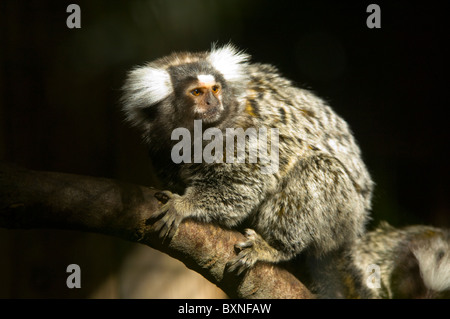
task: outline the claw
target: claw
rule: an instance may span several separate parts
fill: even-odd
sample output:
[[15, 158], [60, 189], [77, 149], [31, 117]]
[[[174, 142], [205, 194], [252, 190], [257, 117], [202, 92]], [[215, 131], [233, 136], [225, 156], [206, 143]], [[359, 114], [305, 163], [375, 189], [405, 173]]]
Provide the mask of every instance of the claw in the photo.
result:
[[229, 269], [231, 273], [232, 272], [235, 272], [239, 276], [244, 272], [248, 270], [253, 267], [257, 260], [254, 255], [254, 251], [250, 249], [247, 249], [242, 251], [231, 265]]
[[165, 223], [164, 221], [160, 220], [156, 221], [153, 225], [154, 229], [158, 232], [162, 231], [162, 230], [166, 224]]
[[178, 212], [174, 206], [174, 201], [179, 195], [174, 194], [169, 191], [162, 191], [154, 194], [154, 196], [160, 201], [164, 203], [159, 210], [154, 213], [146, 222], [146, 224], [152, 225], [152, 226], [156, 232], [159, 232], [159, 237], [164, 240], [172, 238], [175, 234], [177, 229], [184, 217], [180, 212]]
[[244, 241], [246, 242], [237, 242], [239, 243], [235, 244], [235, 248], [239, 250], [240, 251], [241, 251], [246, 248], [249, 248], [253, 246], [253, 242], [249, 241]]
[[239, 252], [237, 256], [233, 260], [228, 263], [228, 272], [235, 272], [238, 276], [252, 267], [258, 260], [258, 252], [256, 248], [256, 239], [258, 235], [255, 231], [250, 229], [246, 229], [244, 234], [247, 239], [246, 241], [238, 242], [235, 247]]

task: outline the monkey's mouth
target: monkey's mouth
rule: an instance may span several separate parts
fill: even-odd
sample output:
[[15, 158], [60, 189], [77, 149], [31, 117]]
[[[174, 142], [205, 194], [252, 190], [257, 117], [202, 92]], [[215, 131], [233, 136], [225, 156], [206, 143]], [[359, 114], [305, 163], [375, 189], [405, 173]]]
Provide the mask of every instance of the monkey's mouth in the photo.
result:
[[204, 112], [198, 114], [198, 118], [202, 120], [206, 123], [211, 123], [218, 120], [220, 117], [220, 111], [218, 107], [214, 107], [216, 108], [212, 108]]

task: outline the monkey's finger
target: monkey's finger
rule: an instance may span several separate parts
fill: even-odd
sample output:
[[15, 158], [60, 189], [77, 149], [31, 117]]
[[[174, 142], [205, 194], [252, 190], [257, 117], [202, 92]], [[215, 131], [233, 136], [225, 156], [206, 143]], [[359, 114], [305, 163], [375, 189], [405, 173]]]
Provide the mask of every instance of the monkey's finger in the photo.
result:
[[238, 265], [237, 275], [239, 276], [240, 275], [244, 272], [250, 269], [254, 264], [251, 254], [248, 254], [239, 260]]
[[247, 227], [244, 231], [244, 234], [248, 239], [253, 240], [256, 238], [257, 234], [255, 230], [248, 228]]
[[168, 239], [170, 240], [170, 237], [168, 235], [170, 231], [170, 227], [167, 225], [165, 225], [162, 230], [161, 230], [159, 234], [159, 238], [164, 242]]
[[239, 242], [234, 246], [235, 248], [236, 249], [240, 251], [244, 250], [244, 249], [252, 247], [254, 243], [251, 241], [246, 241], [244, 242]]
[[235, 272], [237, 276], [239, 276], [244, 272], [245, 268], [244, 266], [243, 268], [243, 264], [241, 260], [237, 261], [233, 266], [233, 268], [232, 272]]
[[153, 227], [156, 232], [161, 232], [164, 227], [166, 224], [166, 222], [160, 219], [161, 220], [156, 221], [153, 225], [152, 227]]
[[245, 258], [246, 254], [246, 252], [245, 251], [241, 251], [238, 255], [237, 257], [236, 257], [227, 264], [227, 271], [231, 273], [236, 272], [237, 275], [240, 275], [245, 269], [241, 268], [243, 267], [243, 259]]
[[170, 208], [169, 204], [164, 204], [164, 205], [160, 207], [160, 209], [154, 212], [149, 218], [150, 220], [154, 220], [164, 218], [164, 217], [168, 212]]
[[166, 222], [161, 232], [160, 233], [159, 237], [164, 241], [168, 239], [170, 240], [173, 237], [170, 235], [173, 227], [173, 222], [174, 222], [172, 218], [170, 220]]
[[244, 260], [242, 258], [237, 260], [229, 267], [229, 272], [233, 273], [234, 271], [238, 277], [239, 276], [245, 271], [249, 269], [248, 268]]
[[246, 265], [241, 263], [238, 269], [236, 274], [239, 276], [244, 272], [248, 270], [250, 268], [246, 267]]
[[165, 219], [165, 223], [160, 232], [159, 237], [163, 239], [163, 241], [170, 240], [172, 239], [175, 234], [182, 219], [179, 216], [175, 215], [166, 215], [168, 216], [163, 219]]
[[149, 226], [147, 225], [153, 225], [158, 221], [161, 219], [162, 215], [162, 213], [161, 213], [157, 215], [154, 215], [150, 216], [147, 220], [146, 218], [145, 225]]
[[227, 262], [226, 268], [229, 273], [232, 273], [236, 271], [237, 267], [237, 260], [233, 260], [228, 263]]
[[160, 231], [159, 238], [166, 240], [166, 238], [170, 238], [169, 234], [170, 234], [171, 229], [173, 226], [174, 221], [174, 217], [169, 215], [165, 215], [163, 219], [160, 220], [163, 224]]
[[169, 191], [165, 190], [167, 191], [161, 191], [154, 194], [154, 196], [156, 199], [164, 204], [165, 204], [173, 197], [173, 193]]
[[166, 241], [166, 239], [170, 239], [170, 237], [168, 235], [170, 231], [170, 226], [167, 224], [165, 224], [162, 228], [159, 234], [159, 238], [163, 241]]
[[230, 271], [230, 273], [235, 271], [237, 266], [237, 261], [238, 263], [239, 259], [238, 257], [235, 257], [226, 264], [226, 268], [229, 273]]
[[167, 235], [170, 240], [174, 236], [181, 222], [181, 219], [179, 218], [175, 218], [171, 226], [170, 227], [169, 231]]
[[155, 228], [156, 229], [155, 225], [157, 224], [159, 225], [158, 221], [159, 222], [164, 216], [164, 213], [159, 213], [158, 215], [154, 215], [145, 220], [145, 225], [150, 225], [150, 226]]

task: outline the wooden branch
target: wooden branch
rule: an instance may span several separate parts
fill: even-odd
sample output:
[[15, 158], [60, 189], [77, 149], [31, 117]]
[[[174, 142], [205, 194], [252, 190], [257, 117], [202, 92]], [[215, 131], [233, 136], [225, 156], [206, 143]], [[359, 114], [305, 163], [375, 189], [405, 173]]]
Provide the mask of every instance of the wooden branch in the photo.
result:
[[243, 235], [235, 231], [225, 230], [215, 225], [203, 224], [189, 220], [183, 222], [170, 242], [162, 242], [158, 235], [146, 221], [161, 204], [153, 196], [158, 190], [108, 179], [50, 172], [33, 171], [0, 162], [0, 227], [12, 229], [43, 228], [67, 229], [105, 234], [144, 244], [168, 254], [181, 261], [189, 268], [196, 271], [215, 284], [233, 298], [309, 298], [313, 297], [306, 287], [289, 272], [275, 265], [259, 263], [242, 277], [226, 272], [225, 265], [235, 255], [234, 244], [243, 239]]

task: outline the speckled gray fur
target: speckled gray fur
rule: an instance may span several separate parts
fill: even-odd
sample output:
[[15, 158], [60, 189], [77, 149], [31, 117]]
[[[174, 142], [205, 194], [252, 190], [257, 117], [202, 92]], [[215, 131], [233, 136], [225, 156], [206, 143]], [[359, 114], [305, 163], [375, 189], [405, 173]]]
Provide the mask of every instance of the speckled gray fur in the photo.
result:
[[[307, 90], [295, 87], [272, 66], [249, 62], [249, 56], [229, 45], [201, 53], [176, 53], [131, 71], [124, 87], [123, 103], [128, 119], [142, 130], [144, 139], [149, 145], [151, 157], [160, 177], [175, 194], [167, 193], [171, 200], [161, 209], [159, 227], [164, 236], [173, 234], [182, 219], [190, 218], [231, 228], [245, 224], [254, 230], [246, 231], [247, 241], [237, 245], [242, 250], [230, 266], [231, 270], [243, 271], [258, 261], [278, 262], [288, 260], [303, 252], [318, 256], [351, 244], [364, 233], [370, 210], [373, 184], [349, 126], [321, 99]], [[178, 127], [185, 127], [191, 130], [194, 118], [180, 96], [184, 79], [194, 78], [200, 74], [212, 74], [222, 86], [223, 111], [216, 122], [206, 123], [205, 127], [218, 127], [226, 136], [226, 128], [277, 128], [279, 132], [279, 170], [273, 174], [261, 174], [260, 163], [172, 164], [170, 158], [170, 149], [176, 143], [170, 139], [172, 130]], [[162, 83], [154, 83], [159, 77]]]

